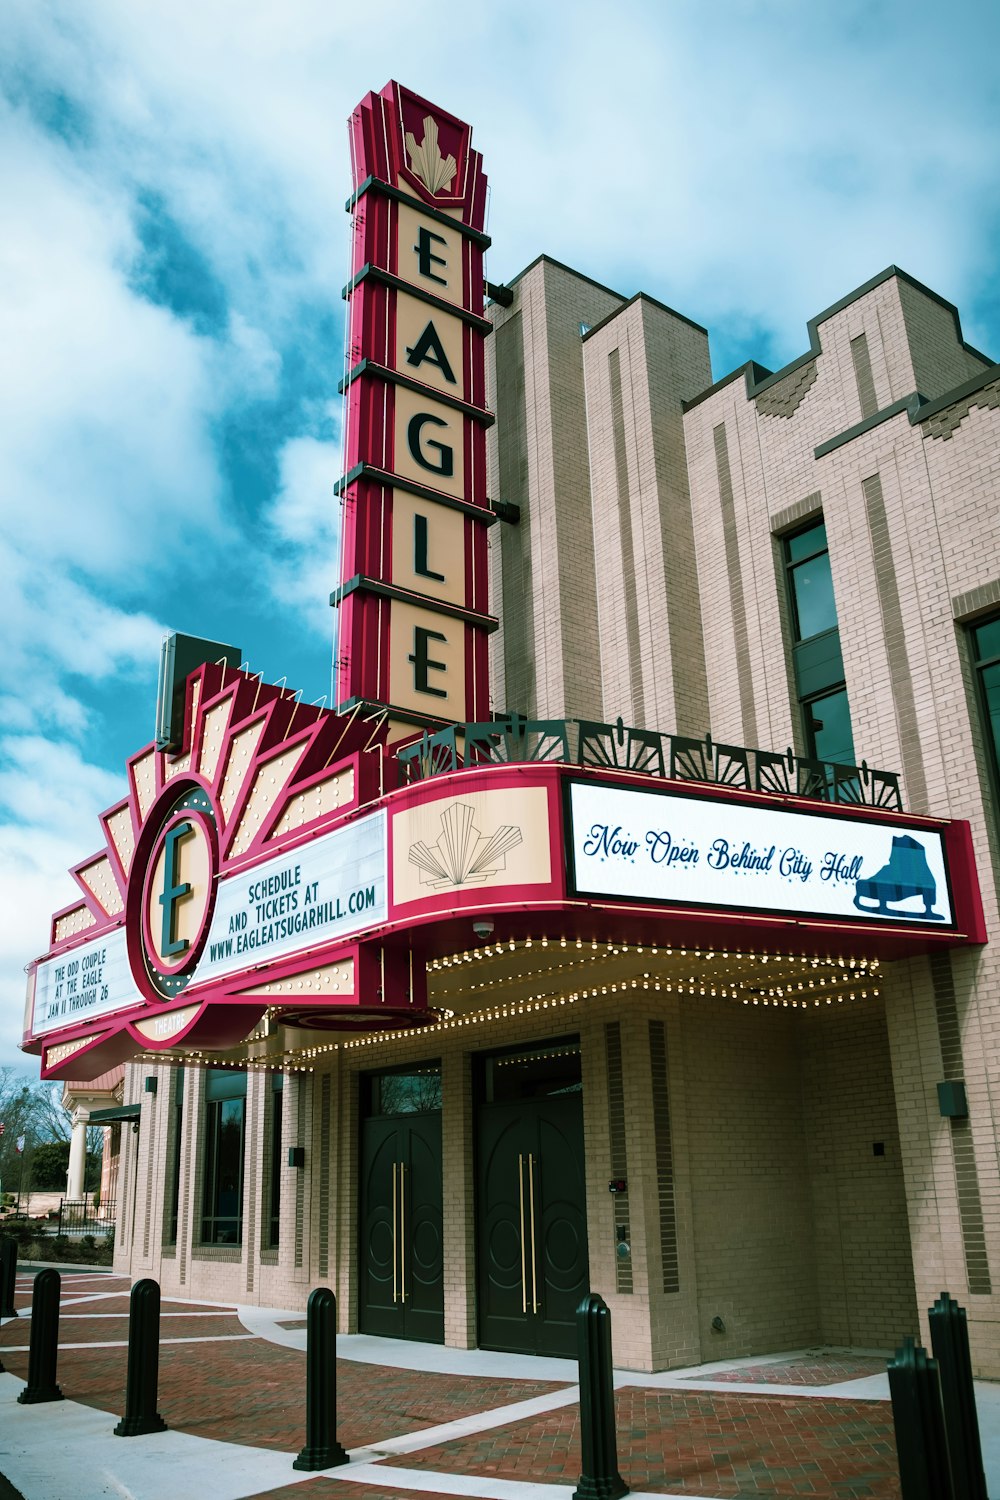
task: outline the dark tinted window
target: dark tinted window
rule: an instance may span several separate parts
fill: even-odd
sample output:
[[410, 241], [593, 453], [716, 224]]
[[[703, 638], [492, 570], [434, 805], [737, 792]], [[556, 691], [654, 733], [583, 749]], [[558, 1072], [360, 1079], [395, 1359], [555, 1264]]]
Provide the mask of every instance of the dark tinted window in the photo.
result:
[[804, 705], [811, 754], [817, 759], [848, 764], [855, 764], [855, 755], [847, 695], [843, 688], [809, 701]]
[[239, 1245], [242, 1241], [243, 1191], [246, 1073], [236, 1070], [210, 1070], [206, 1085], [202, 1243]]
[[364, 1109], [367, 1116], [397, 1115], [440, 1111], [442, 1105], [440, 1063], [434, 1062], [409, 1070], [370, 1075], [364, 1080], [365, 1094]]
[[805, 640], [838, 626], [824, 522], [820, 522], [786, 539], [786, 556], [793, 607], [795, 638]]
[[492, 1056], [484, 1059], [484, 1099], [486, 1103], [506, 1103], [578, 1092], [582, 1091], [580, 1049], [578, 1039], [560, 1039], [536, 1048]]
[[1000, 789], [1000, 615], [974, 627], [971, 633], [978, 694], [994, 779], [994, 785]]

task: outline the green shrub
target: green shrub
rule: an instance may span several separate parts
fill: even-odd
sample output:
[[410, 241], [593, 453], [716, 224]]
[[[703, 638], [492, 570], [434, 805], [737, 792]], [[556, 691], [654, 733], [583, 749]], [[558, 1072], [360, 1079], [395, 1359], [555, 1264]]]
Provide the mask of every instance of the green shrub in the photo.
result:
[[3, 1233], [15, 1240], [19, 1247], [23, 1247], [35, 1238], [35, 1228], [28, 1222], [24, 1220], [9, 1220], [4, 1224]]

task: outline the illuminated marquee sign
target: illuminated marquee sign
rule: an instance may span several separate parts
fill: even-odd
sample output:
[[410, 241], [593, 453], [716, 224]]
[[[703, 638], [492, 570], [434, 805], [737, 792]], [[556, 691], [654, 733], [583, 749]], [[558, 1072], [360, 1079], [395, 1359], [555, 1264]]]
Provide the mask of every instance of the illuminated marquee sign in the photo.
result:
[[45, 1076], [92, 1077], [137, 1052], [180, 1045], [210, 1050], [244, 1041], [268, 1009], [280, 1010], [283, 1025], [355, 1029], [361, 1025], [408, 1025], [427, 1017], [423, 970], [412, 973], [408, 948], [382, 942], [377, 935], [389, 917], [387, 812], [373, 806], [381, 784], [385, 727], [302, 704], [283, 688], [270, 686], [220, 660], [182, 677], [183, 725], [173, 752], [149, 745], [128, 761], [128, 796], [101, 816], [105, 845], [73, 870], [83, 898], [53, 918], [49, 952], [30, 968], [23, 1045], [42, 1054]]
[[45, 1035], [81, 1020], [90, 1021], [113, 1013], [135, 1004], [136, 992], [129, 965], [124, 930], [116, 930], [71, 950], [64, 955], [39, 964], [34, 976], [34, 1035]]
[[384, 809], [317, 838], [286, 855], [230, 877], [220, 885], [205, 949], [194, 977], [198, 983], [325, 943], [334, 942], [387, 920], [387, 877], [386, 816]]
[[570, 784], [568, 833], [576, 893], [686, 906], [725, 907], [876, 923], [954, 925], [943, 839], [938, 831], [706, 798], [657, 793], [598, 784]]
[[345, 424], [345, 474], [338, 487], [344, 503], [341, 582], [330, 601], [338, 606], [337, 697], [341, 712], [359, 703], [389, 706], [392, 740], [427, 725], [488, 718], [487, 639], [497, 622], [488, 614], [486, 527], [494, 520], [486, 494], [486, 429], [494, 419], [485, 407], [485, 338], [490, 326], [483, 317], [486, 180], [467, 125], [393, 82], [361, 102], [350, 121], [354, 182], [354, 252], [348, 295], [350, 318]]

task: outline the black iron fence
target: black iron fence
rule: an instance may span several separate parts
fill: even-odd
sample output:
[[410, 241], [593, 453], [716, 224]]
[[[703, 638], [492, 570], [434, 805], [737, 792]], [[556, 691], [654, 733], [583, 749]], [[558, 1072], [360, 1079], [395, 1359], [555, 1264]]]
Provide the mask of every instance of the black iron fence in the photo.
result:
[[112, 1199], [103, 1200], [96, 1204], [87, 1199], [77, 1201], [64, 1199], [59, 1202], [57, 1234], [62, 1235], [106, 1235], [113, 1229], [115, 1222], [116, 1202]]
[[714, 742], [710, 734], [700, 739], [625, 726], [620, 716], [614, 724], [580, 720], [530, 720], [514, 713], [493, 721], [450, 726], [403, 747], [398, 753], [404, 781], [414, 782], [463, 768], [517, 762], [554, 762], [644, 774], [655, 777], [715, 784], [731, 788], [902, 811], [898, 774], [869, 767], [829, 762], [796, 755], [790, 748], [783, 753]]

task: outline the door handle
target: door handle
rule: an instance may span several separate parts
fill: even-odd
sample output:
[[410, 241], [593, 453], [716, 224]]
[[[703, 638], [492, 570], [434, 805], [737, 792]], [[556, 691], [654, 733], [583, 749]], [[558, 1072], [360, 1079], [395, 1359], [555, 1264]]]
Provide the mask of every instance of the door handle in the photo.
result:
[[398, 1205], [397, 1162], [392, 1162], [392, 1227], [391, 1231], [392, 1245], [393, 1302], [395, 1305], [398, 1300], [398, 1277], [399, 1259], [397, 1238]]
[[400, 1300], [405, 1304], [406, 1297], [405, 1264], [406, 1221], [405, 1204], [405, 1186], [406, 1168], [404, 1162], [399, 1162], [399, 1213], [400, 1231], [399, 1252]]
[[527, 1313], [527, 1292], [525, 1220], [524, 1185], [524, 1156], [519, 1153], [518, 1164], [518, 1176], [519, 1198], [521, 1267], [522, 1297], [522, 1312]]
[[528, 1154], [528, 1160], [530, 1237], [531, 1255], [532, 1312], [537, 1314], [538, 1310], [536, 1272], [536, 1236], [535, 1213], [534, 1168], [533, 1154]]

